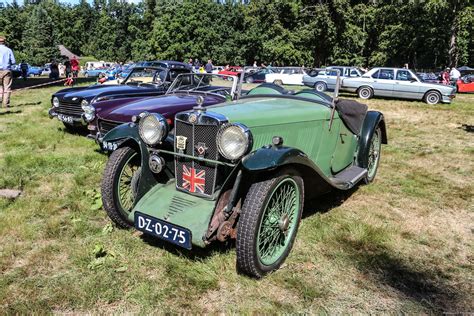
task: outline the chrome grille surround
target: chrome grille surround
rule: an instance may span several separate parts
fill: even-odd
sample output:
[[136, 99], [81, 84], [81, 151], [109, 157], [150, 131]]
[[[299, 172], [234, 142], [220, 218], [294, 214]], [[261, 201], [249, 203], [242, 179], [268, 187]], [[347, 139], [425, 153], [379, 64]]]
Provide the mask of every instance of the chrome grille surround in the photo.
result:
[[[195, 159], [175, 155], [175, 167], [176, 189], [195, 195], [211, 198], [221, 183], [222, 173], [218, 164], [201, 160], [198, 158], [203, 158], [216, 161], [222, 160], [218, 151], [216, 139], [218, 132], [223, 124], [228, 122], [227, 118], [217, 113], [207, 112], [199, 110], [176, 114], [175, 121], [175, 131], [174, 152], [183, 154], [197, 158]], [[205, 171], [205, 183], [203, 192], [198, 192], [189, 190], [184, 187], [183, 173], [185, 166], [189, 171], [192, 167], [196, 172]], [[178, 137], [186, 137], [185, 145], [185, 149], [178, 149], [177, 142]], [[200, 147], [205, 149], [203, 154], [199, 154]]]

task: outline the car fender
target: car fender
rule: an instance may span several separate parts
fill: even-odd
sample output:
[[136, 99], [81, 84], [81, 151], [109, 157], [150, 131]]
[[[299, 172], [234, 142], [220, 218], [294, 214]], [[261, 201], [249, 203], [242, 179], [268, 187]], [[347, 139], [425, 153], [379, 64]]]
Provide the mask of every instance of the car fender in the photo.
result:
[[382, 135], [382, 144], [387, 144], [388, 142], [386, 129], [384, 117], [382, 113], [377, 111], [368, 111], [364, 120], [359, 141], [357, 160], [357, 165], [363, 168], [367, 168], [368, 164], [367, 158], [370, 147], [370, 142], [376, 128], [379, 124], [381, 129]]
[[315, 194], [319, 194], [327, 192], [333, 187], [340, 188], [334, 184], [306, 154], [300, 150], [295, 148], [283, 146], [272, 146], [268, 145], [254, 151], [242, 159], [242, 168], [245, 172], [250, 174], [255, 173], [271, 172], [283, 167], [293, 167], [299, 171], [303, 179], [306, 186], [312, 188], [311, 192]]

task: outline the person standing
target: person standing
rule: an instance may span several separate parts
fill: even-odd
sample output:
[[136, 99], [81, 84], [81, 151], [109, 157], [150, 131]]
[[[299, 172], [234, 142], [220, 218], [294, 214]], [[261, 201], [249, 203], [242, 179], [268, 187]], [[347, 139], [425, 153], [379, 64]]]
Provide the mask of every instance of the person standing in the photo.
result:
[[456, 83], [459, 78], [461, 77], [461, 73], [454, 67], [453, 67], [450, 72], [450, 76], [451, 82], [452, 82]]
[[28, 76], [28, 68], [29, 68], [27, 63], [23, 60], [22, 61], [19, 66], [20, 66], [20, 68], [23, 80], [26, 81]]
[[58, 80], [59, 78], [59, 67], [56, 61], [57, 60], [52, 60], [50, 67], [51, 72], [50, 73], [50, 78], [54, 80]]
[[73, 56], [71, 60], [70, 61], [72, 71], [74, 79], [78, 77], [79, 69], [79, 63], [76, 57], [77, 56]]
[[206, 73], [212, 73], [213, 67], [212, 61], [210, 58], [205, 66], [205, 69]]
[[69, 78], [72, 71], [71, 67], [71, 63], [68, 58], [64, 62], [65, 70], [65, 74], [66, 78]]
[[6, 108], [10, 106], [10, 100], [12, 80], [11, 66], [16, 63], [14, 55], [12, 50], [5, 45], [6, 37], [0, 36], [0, 83], [1, 81], [0, 89], [1, 87], [2, 106]]
[[442, 83], [445, 85], [449, 85], [450, 83], [450, 77], [449, 72], [450, 74], [450, 69], [448, 68], [446, 68], [444, 72], [442, 74]]

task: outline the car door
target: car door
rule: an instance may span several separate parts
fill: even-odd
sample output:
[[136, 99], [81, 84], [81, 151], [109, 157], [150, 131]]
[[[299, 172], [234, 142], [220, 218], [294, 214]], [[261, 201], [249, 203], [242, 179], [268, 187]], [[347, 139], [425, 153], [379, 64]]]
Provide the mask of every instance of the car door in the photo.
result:
[[393, 91], [393, 97], [412, 99], [420, 99], [420, 88], [418, 84], [418, 80], [409, 70], [405, 69], [397, 69], [396, 74]]
[[394, 77], [394, 69], [389, 69], [381, 68], [372, 75], [374, 92], [374, 95], [379, 96], [387, 96], [389, 97], [393, 95]]

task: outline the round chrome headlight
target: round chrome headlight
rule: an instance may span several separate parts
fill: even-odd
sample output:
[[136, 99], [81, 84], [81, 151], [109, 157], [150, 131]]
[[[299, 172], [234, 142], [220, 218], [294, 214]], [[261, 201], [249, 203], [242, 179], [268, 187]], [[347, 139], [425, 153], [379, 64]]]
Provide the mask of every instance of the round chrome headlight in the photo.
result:
[[95, 107], [94, 107], [90, 105], [83, 105], [82, 108], [84, 112], [84, 119], [88, 122], [92, 121], [95, 117]]
[[229, 124], [222, 127], [219, 132], [217, 136], [217, 141], [218, 149], [221, 155], [230, 160], [235, 160], [240, 158], [247, 153], [251, 149], [252, 143], [252, 135], [249, 129], [245, 126], [241, 124]]
[[52, 103], [54, 107], [59, 107], [59, 101], [58, 97], [54, 97], [52, 100]]
[[147, 144], [152, 146], [157, 144], [163, 141], [167, 136], [169, 128], [165, 118], [161, 115], [157, 113], [147, 114], [144, 115], [140, 114], [141, 118], [139, 122], [139, 133], [143, 141]]

